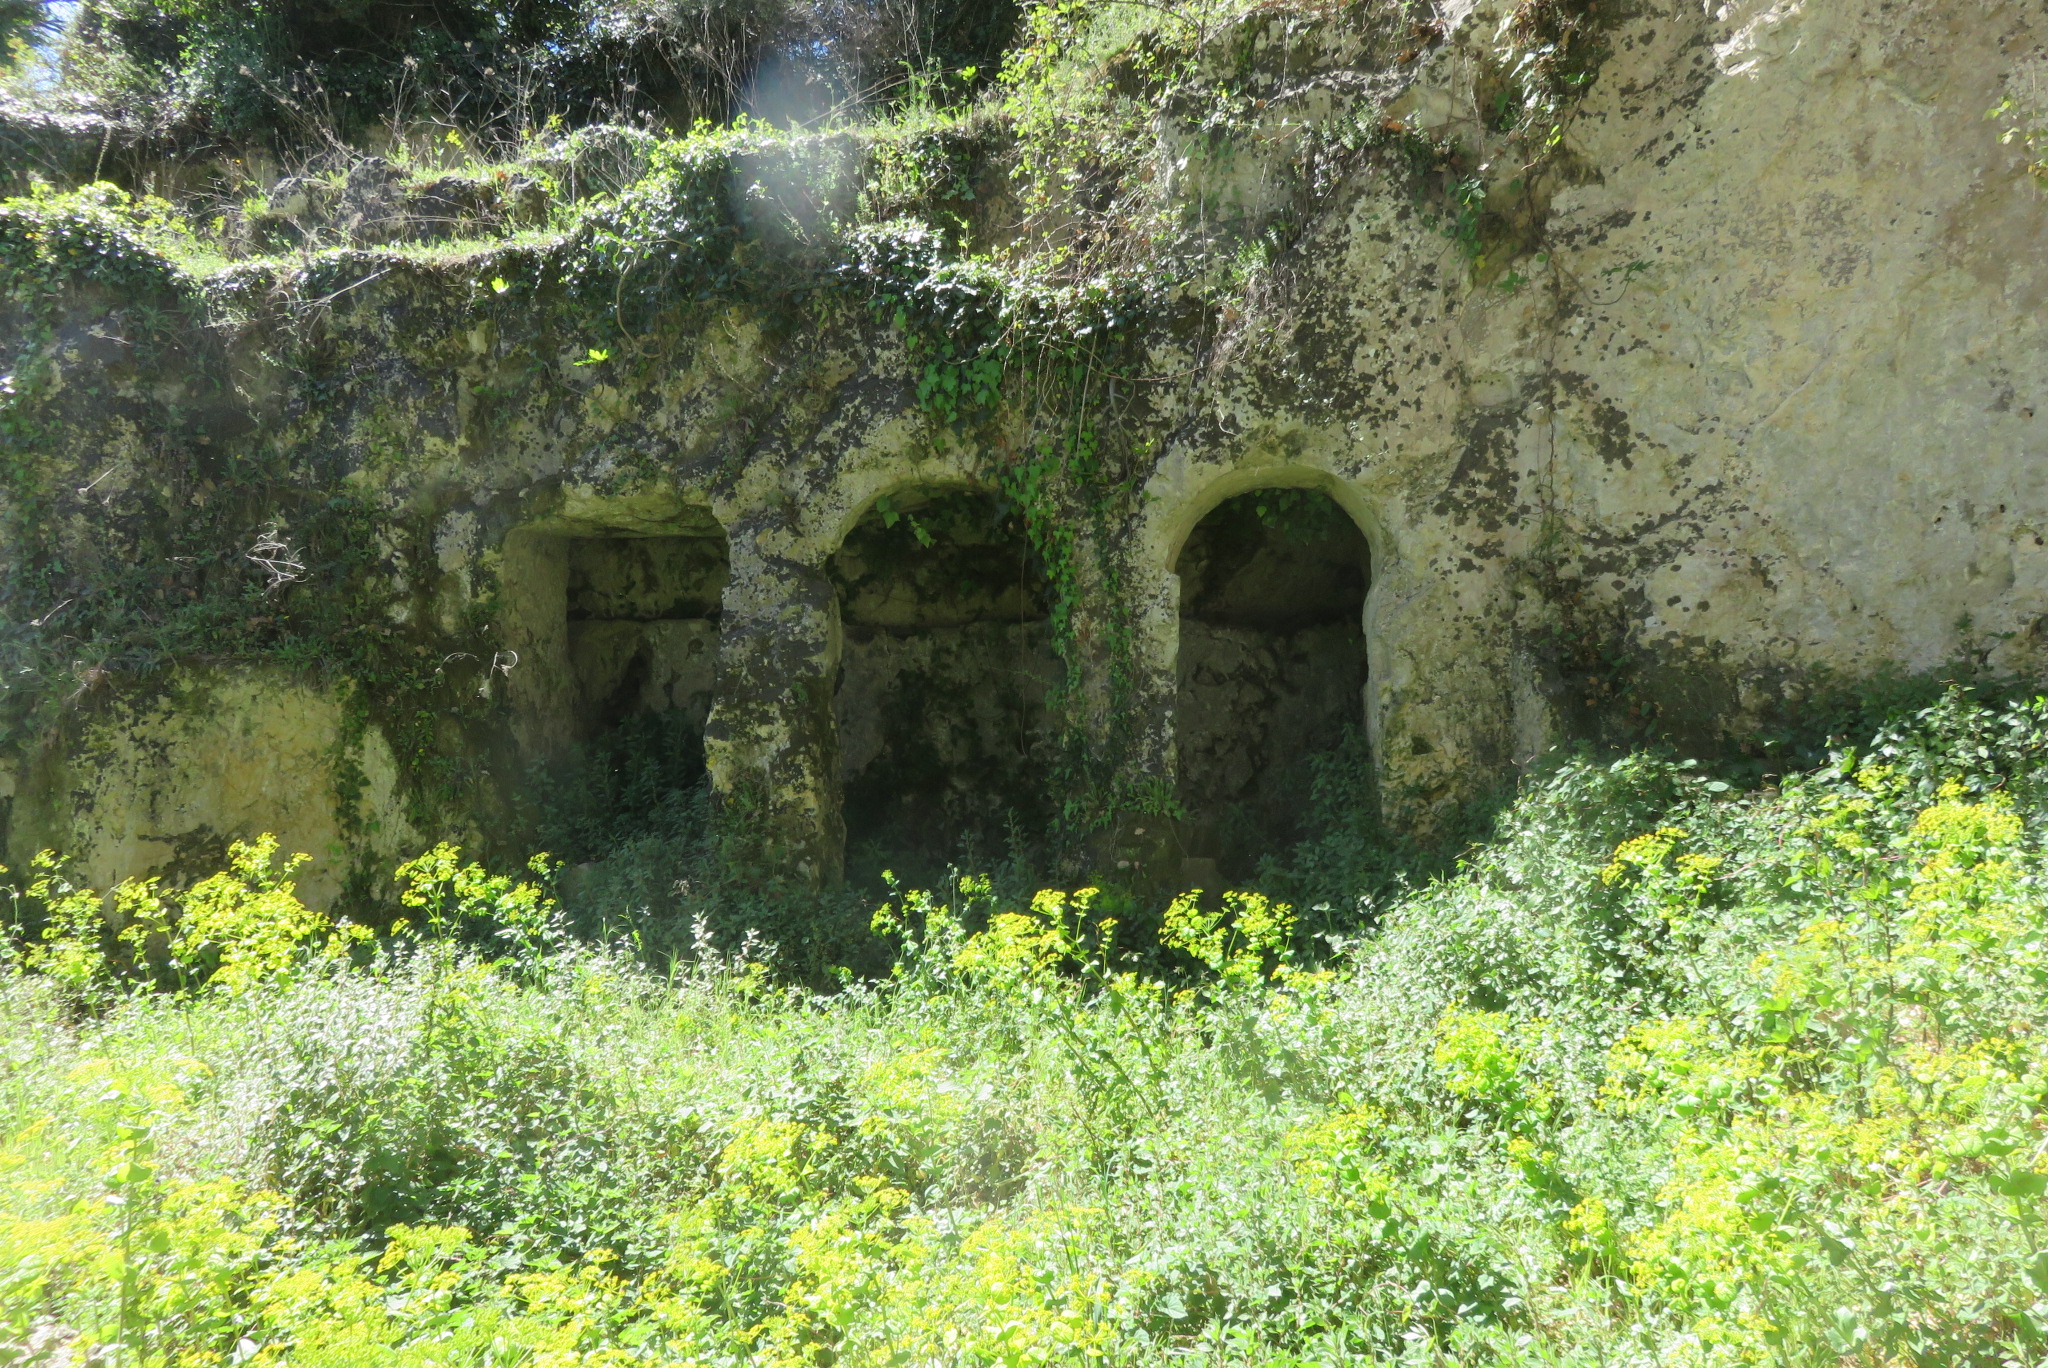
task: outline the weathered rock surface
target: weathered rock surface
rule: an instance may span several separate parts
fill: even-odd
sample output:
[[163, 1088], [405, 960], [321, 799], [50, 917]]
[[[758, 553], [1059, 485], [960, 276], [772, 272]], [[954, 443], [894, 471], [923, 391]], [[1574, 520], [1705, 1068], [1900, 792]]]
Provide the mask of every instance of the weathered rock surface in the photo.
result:
[[[1984, 113], [2006, 97], [2038, 99], [2048, 8], [2037, 0], [1638, 0], [1610, 19], [1607, 60], [1562, 131], [1561, 156], [1540, 184], [1485, 166], [1488, 206], [1519, 237], [1476, 265], [1403, 177], [1342, 160], [1308, 186], [1289, 142], [1306, 126], [1377, 101], [1408, 130], [1481, 147], [1502, 7], [1453, 5], [1447, 40], [1402, 66], [1310, 22], [1256, 16], [1241, 35], [1264, 102], [1258, 120], [1201, 138], [1160, 115], [1175, 190], [1233, 233], [1293, 213], [1299, 233], [1217, 332], [1149, 336], [1138, 496], [1110, 522], [1077, 523], [1074, 684], [1131, 783], [1174, 783], [1182, 544], [1222, 500], [1262, 487], [1322, 490], [1357, 523], [1370, 547], [1361, 721], [1393, 810], [1418, 823], [1574, 734], [1626, 726], [1718, 745], [1798, 700], [1817, 678], [1934, 670], [1956, 660], [2039, 679], [2048, 660], [2048, 203]], [[842, 771], [887, 749], [834, 703], [850, 648], [832, 559], [883, 497], [1000, 486], [1001, 432], [965, 437], [919, 408], [916, 367], [886, 320], [820, 299], [793, 314], [733, 303], [658, 354], [592, 363], [582, 337], [547, 334], [541, 299], [396, 258], [364, 262], [359, 284], [301, 283], [328, 388], [308, 407], [254, 354], [234, 359], [246, 421], [392, 517], [404, 624], [470, 653], [448, 676], [495, 709], [498, 808], [472, 794], [436, 820], [514, 845], [517, 762], [569, 741], [642, 651], [641, 687], [702, 718], [711, 774], [808, 878], [835, 878], [843, 858]], [[330, 797], [334, 703], [312, 685], [219, 683], [196, 719], [176, 690], [75, 732], [61, 757], [17, 761], [8, 850], [67, 843], [104, 874], [144, 872], [188, 841], [270, 828], [317, 857], [353, 839]], [[723, 542], [719, 602], [665, 607], [628, 632], [635, 610], [571, 615], [574, 547], [666, 538]], [[1172, 859], [1156, 820], [1125, 816], [1106, 837], [1115, 859]], [[365, 759], [376, 843], [402, 843], [398, 789]], [[930, 642], [864, 668], [864, 690], [931, 656]], [[92, 457], [148, 446], [113, 420]], [[708, 686], [683, 662], [716, 638]]]

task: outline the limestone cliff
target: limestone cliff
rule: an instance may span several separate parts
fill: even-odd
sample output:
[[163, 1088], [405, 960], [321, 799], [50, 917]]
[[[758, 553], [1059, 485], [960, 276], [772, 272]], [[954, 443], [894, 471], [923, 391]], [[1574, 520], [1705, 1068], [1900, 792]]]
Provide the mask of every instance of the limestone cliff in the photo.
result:
[[[2035, 0], [1604, 0], [1540, 127], [1502, 117], [1552, 49], [1521, 5], [1448, 3], [1432, 18], [1392, 7], [1256, 10], [1202, 40], [1168, 84], [1126, 53], [1102, 69], [1149, 113], [1145, 214], [1206, 251], [1064, 314], [1058, 345], [1033, 343], [1027, 306], [995, 303], [973, 266], [1049, 215], [1020, 201], [1015, 127], [987, 118], [919, 142], [948, 167], [919, 227], [890, 209], [884, 166], [855, 135], [741, 136], [664, 161], [625, 146], [624, 190], [570, 232], [523, 230], [510, 181], [471, 214], [500, 236], [440, 252], [370, 242], [227, 265], [194, 284], [110, 229], [13, 202], [6, 313], [7, 603], [17, 696], [4, 795], [9, 864], [48, 844], [74, 849], [97, 880], [175, 865], [206, 844], [268, 828], [317, 857], [323, 894], [442, 831], [510, 854], [535, 842], [553, 763], [644, 716], [685, 737], [764, 859], [813, 881], [840, 876], [849, 826], [880, 845], [1013, 810], [1071, 823], [1101, 862], [1177, 872], [1231, 856], [1203, 805], [1282, 804], [1304, 747], [1361, 723], [1390, 813], [1420, 825], [1574, 735], [1732, 747], [1819, 682], [1956, 665], [2038, 679], [2048, 658], [2048, 200], [2007, 131], [2048, 122], [2048, 5]], [[147, 623], [219, 601], [204, 648], [147, 650], [103, 609], [111, 594]], [[562, 197], [598, 154], [590, 140], [536, 175]]]

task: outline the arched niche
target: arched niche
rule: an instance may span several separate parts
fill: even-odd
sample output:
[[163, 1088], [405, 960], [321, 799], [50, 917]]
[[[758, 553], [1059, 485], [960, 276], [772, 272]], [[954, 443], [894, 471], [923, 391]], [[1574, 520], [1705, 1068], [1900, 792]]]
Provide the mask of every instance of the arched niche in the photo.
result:
[[1301, 837], [1312, 791], [1313, 759], [1344, 742], [1348, 728], [1364, 729], [1369, 665], [1365, 622], [1372, 563], [1371, 548], [1357, 518], [1323, 487], [1307, 482], [1228, 488], [1185, 521], [1171, 566], [1180, 581], [1175, 717], [1176, 770], [1186, 877], [1197, 882], [1240, 880], [1252, 874], [1262, 853], [1280, 854]]
[[876, 499], [855, 521], [827, 566], [837, 594], [841, 631], [840, 669], [835, 695], [849, 875], [861, 880], [889, 867], [909, 877], [941, 876], [948, 861], [987, 865], [1044, 829], [1050, 740], [1046, 700], [1060, 670], [1050, 639], [1047, 585], [1020, 518], [997, 497], [973, 488], [924, 486], [895, 490]]
[[724, 535], [699, 534], [566, 538], [565, 617], [568, 656], [578, 691], [577, 730], [586, 739], [643, 717], [672, 715], [678, 728], [695, 734], [699, 748], [711, 701], [721, 597], [730, 571]]
[[508, 638], [518, 656], [506, 676], [526, 765], [528, 797], [541, 840], [570, 861], [603, 860], [624, 842], [668, 826], [705, 778], [704, 733], [714, 696], [721, 603], [730, 572], [727, 536], [708, 510], [684, 507], [666, 518], [562, 518], [518, 530], [506, 542], [502, 572]]

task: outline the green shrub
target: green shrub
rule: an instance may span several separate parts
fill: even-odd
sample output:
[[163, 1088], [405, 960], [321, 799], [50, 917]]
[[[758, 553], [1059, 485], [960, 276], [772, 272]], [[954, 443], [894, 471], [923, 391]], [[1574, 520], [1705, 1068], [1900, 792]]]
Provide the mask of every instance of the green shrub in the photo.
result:
[[[896, 956], [894, 973], [821, 996], [709, 941], [662, 973], [566, 935], [541, 884], [489, 873], [440, 846], [401, 876], [417, 925], [367, 958], [318, 957], [168, 993], [130, 986], [80, 1007], [59, 993], [70, 959], [21, 957], [1, 987], [0, 1333], [8, 1344], [157, 1362], [615, 1363], [640, 1358], [713, 1364], [1336, 1363], [2011, 1364], [2047, 1354], [2048, 930], [2041, 737], [2048, 701], [1993, 708], [1954, 694], [1776, 789], [1746, 794], [1670, 758], [1575, 759], [1528, 788], [1452, 874], [1385, 898], [1379, 925], [1318, 966], [1304, 960], [1289, 907], [1254, 892], [1178, 899], [1150, 947], [1130, 899], [1092, 888], [1011, 899], [983, 877], [892, 895], [874, 919]], [[253, 908], [281, 876], [247, 854], [215, 897]]]
[[780, 64], [811, 89], [801, 106], [771, 111], [812, 115], [910, 89], [909, 74], [976, 68], [991, 74], [1017, 20], [1012, 3], [843, 6], [812, 0], [655, 0], [624, 6], [574, 0], [442, 0], [425, 7], [382, 0], [88, 0], [68, 35], [63, 53], [68, 77], [120, 112], [185, 133], [304, 149], [376, 128], [430, 122], [461, 128], [525, 132], [556, 121], [659, 123], [681, 132], [701, 118], [724, 122]]
[[22, 967], [56, 981], [75, 1002], [93, 1003], [130, 988], [154, 985], [190, 992], [204, 987], [229, 996], [287, 977], [320, 957], [344, 956], [368, 935], [364, 929], [311, 910], [298, 900], [293, 876], [308, 858], [304, 853], [279, 862], [275, 838], [266, 833], [251, 844], [231, 843], [229, 868], [180, 891], [167, 890], [158, 877], [125, 881], [106, 894], [80, 884], [53, 851], [35, 856], [28, 884], [14, 895], [14, 918]]

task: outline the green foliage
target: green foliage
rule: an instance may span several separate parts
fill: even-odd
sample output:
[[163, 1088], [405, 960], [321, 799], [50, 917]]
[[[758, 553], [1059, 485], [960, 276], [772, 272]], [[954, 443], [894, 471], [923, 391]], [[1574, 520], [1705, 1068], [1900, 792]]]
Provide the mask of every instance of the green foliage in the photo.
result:
[[34, 877], [13, 899], [17, 928], [26, 933], [33, 927], [33, 936], [25, 936], [20, 958], [27, 969], [47, 974], [71, 994], [82, 998], [92, 993], [113, 975], [107, 944], [109, 928], [99, 892], [77, 885], [66, 875], [55, 852], [39, 852], [31, 866]]
[[543, 886], [552, 882], [556, 868], [546, 855], [535, 855], [528, 867], [541, 883], [529, 883], [510, 876], [492, 874], [476, 862], [460, 863], [461, 849], [443, 842], [395, 870], [399, 905], [418, 914], [431, 941], [439, 944], [479, 926], [511, 945], [518, 958], [545, 966], [547, 950], [563, 941], [563, 930], [558, 908]]
[[[1521, 103], [1518, 124], [1540, 133], [1545, 147], [1553, 147], [1561, 136], [1564, 107], [1585, 91], [1608, 52], [1600, 27], [1599, 0], [1522, 0], [1508, 17], [1504, 30], [1512, 45], [1513, 64], [1507, 74]], [[1503, 112], [1512, 105], [1511, 97], [1501, 99]]]
[[0, 208], [0, 252], [5, 252], [11, 301], [27, 305], [59, 283], [81, 279], [145, 298], [177, 297], [189, 288], [189, 282], [166, 253], [188, 237], [171, 203], [149, 197], [134, 197], [115, 186], [102, 182], [61, 194], [40, 186], [28, 197], [8, 200]]
[[[18, 45], [25, 46], [34, 42], [47, 39], [56, 27], [48, 7], [40, 0], [0, 0], [0, 54], [9, 54]], [[4, 67], [5, 59], [0, 57], [0, 67]]]
[[705, 764], [702, 743], [686, 720], [671, 714], [640, 714], [621, 721], [567, 761], [549, 767], [536, 778], [536, 787], [550, 796], [541, 824], [543, 842], [573, 862], [603, 860], [634, 842], [651, 839], [683, 841], [703, 835]]
[[661, 0], [624, 9], [584, 0], [444, 0], [429, 9], [377, 0], [319, 4], [247, 0], [90, 0], [66, 37], [66, 75], [107, 106], [192, 141], [207, 136], [288, 148], [355, 139], [370, 129], [427, 119], [472, 130], [527, 129], [554, 121], [655, 123], [686, 130], [697, 119], [725, 120], [749, 97], [779, 117], [815, 119], [880, 99], [924, 101], [973, 86], [956, 73], [993, 66], [1016, 23], [1010, 3], [850, 7], [805, 0]]
[[2001, 123], [2000, 144], [2009, 146], [2017, 142], [2031, 158], [2025, 169], [2043, 189], [2048, 189], [2048, 114], [2026, 111], [2017, 100], [2007, 97], [1987, 112], [1984, 118]]
[[1133, 934], [1141, 910], [1097, 889], [1007, 899], [983, 878], [894, 895], [875, 917], [897, 956], [889, 979], [823, 996], [781, 987], [757, 955], [700, 946], [665, 975], [551, 932], [463, 940], [464, 930], [548, 926], [546, 894], [437, 848], [402, 876], [421, 926], [368, 959], [106, 1003], [81, 1023], [45, 991], [65, 971], [46, 958], [0, 984], [9, 1113], [0, 1153], [0, 1320], [10, 1341], [178, 1364], [237, 1354], [293, 1362], [1105, 1363], [2014, 1364], [2048, 1353], [2041, 1195], [2048, 1190], [2048, 907], [2041, 750], [2048, 700], [1988, 709], [1956, 694], [1774, 790], [1747, 795], [1667, 760], [1574, 761], [1528, 790], [1454, 875], [1390, 899], [1379, 929], [1310, 969], [1280, 904], [1250, 893], [1178, 900], [1155, 948]]
[[655, 145], [644, 173], [624, 190], [595, 204], [572, 241], [560, 270], [563, 281], [587, 307], [612, 316], [621, 330], [644, 330], [650, 311], [713, 295], [733, 285], [732, 254], [740, 233], [727, 196], [734, 152], [749, 141], [744, 134], [700, 137]]
[[303, 853], [278, 863], [276, 839], [265, 833], [254, 844], [232, 843], [229, 869], [203, 879], [180, 895], [164, 895], [155, 878], [116, 889], [112, 900], [121, 939], [139, 961], [150, 961], [157, 937], [162, 937], [162, 964], [183, 988], [207, 987], [222, 993], [241, 993], [286, 974], [310, 947], [323, 947], [331, 936], [337, 949], [362, 939], [366, 932], [345, 923], [336, 926], [298, 900], [292, 877], [308, 858]]
[[1242, 991], [1278, 977], [1291, 953], [1295, 918], [1293, 908], [1256, 892], [1225, 891], [1214, 908], [1203, 908], [1202, 889], [1176, 896], [1164, 914], [1161, 938], [1166, 946], [1184, 953], [1213, 975], [1224, 991]]
[[154, 986], [189, 992], [204, 988], [228, 997], [289, 976], [314, 957], [342, 955], [368, 935], [361, 927], [334, 921], [297, 900], [293, 876], [308, 858], [302, 853], [280, 862], [275, 838], [265, 833], [253, 843], [232, 842], [229, 867], [181, 891], [167, 890], [159, 877], [124, 881], [106, 893], [82, 885], [52, 851], [35, 856], [26, 886], [12, 892], [14, 931], [22, 938], [18, 956], [22, 967], [53, 979], [75, 1005], [97, 1006], [133, 989]]

